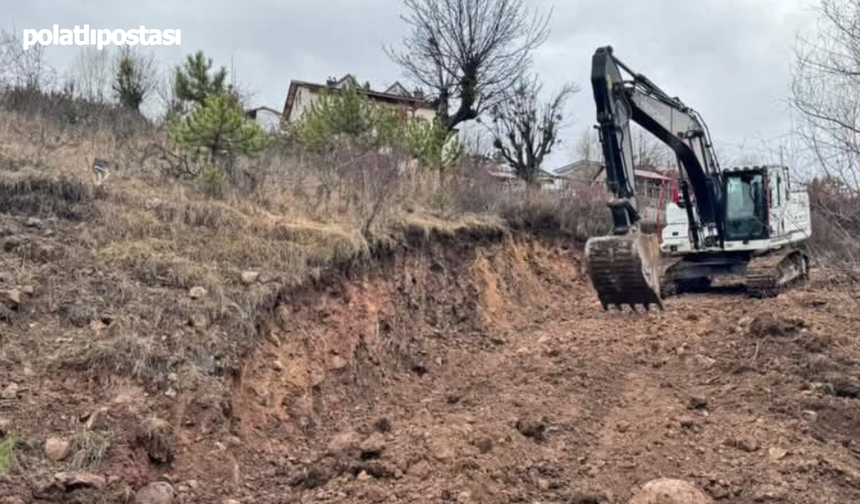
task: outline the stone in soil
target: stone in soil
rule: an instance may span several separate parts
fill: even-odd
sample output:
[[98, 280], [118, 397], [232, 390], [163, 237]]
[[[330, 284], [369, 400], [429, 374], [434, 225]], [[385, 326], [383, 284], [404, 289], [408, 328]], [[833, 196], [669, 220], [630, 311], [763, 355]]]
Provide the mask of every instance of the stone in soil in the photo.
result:
[[134, 504], [173, 504], [175, 497], [175, 490], [171, 484], [164, 482], [154, 482], [140, 489], [135, 495]]
[[188, 294], [190, 298], [196, 300], [204, 298], [207, 294], [207, 290], [203, 287], [199, 286], [195, 286], [190, 289]]
[[44, 448], [45, 453], [48, 459], [54, 462], [58, 462], [67, 458], [70, 452], [70, 444], [68, 441], [55, 437], [50, 437], [45, 441]]
[[386, 447], [386, 442], [385, 438], [381, 433], [376, 432], [372, 434], [362, 442], [359, 448], [363, 457], [368, 458], [376, 457], [380, 456]]
[[18, 307], [21, 303], [21, 291], [17, 289], [11, 289], [9, 290], [0, 290], [0, 303], [4, 304], [12, 308]]
[[247, 285], [251, 285], [257, 282], [260, 276], [260, 273], [255, 271], [246, 271], [241, 273], [241, 280], [243, 284]]
[[546, 417], [531, 416], [520, 419], [516, 424], [516, 428], [522, 435], [533, 439], [537, 441], [544, 441], [547, 437], [547, 421]]
[[335, 435], [331, 439], [328, 445], [328, 451], [334, 454], [343, 453], [356, 450], [361, 443], [361, 440], [359, 434], [353, 431], [347, 431]]
[[709, 403], [706, 397], [702, 396], [691, 396], [688, 402], [688, 409], [693, 410], [703, 410], [708, 409]]
[[634, 496], [629, 502], [629, 504], [713, 504], [713, 500], [693, 485], [685, 481], [662, 478], [647, 483]]
[[753, 437], [749, 436], [743, 436], [730, 440], [728, 444], [744, 452], [751, 453], [759, 450], [760, 446], [758, 440]]
[[0, 398], [8, 400], [12, 400], [17, 398], [20, 388], [17, 383], [11, 382], [0, 394]]

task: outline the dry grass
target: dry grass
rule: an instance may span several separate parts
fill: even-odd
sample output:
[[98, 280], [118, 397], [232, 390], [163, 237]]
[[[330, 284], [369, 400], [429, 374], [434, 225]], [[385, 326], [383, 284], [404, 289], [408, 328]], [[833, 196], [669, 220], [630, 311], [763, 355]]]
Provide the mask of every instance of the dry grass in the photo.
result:
[[[185, 368], [186, 361], [220, 355], [224, 367], [238, 366], [240, 356], [293, 288], [319, 278], [343, 265], [366, 261], [378, 250], [390, 250], [399, 243], [457, 239], [497, 239], [511, 228], [582, 234], [585, 227], [574, 200], [562, 203], [559, 198], [508, 192], [474, 176], [468, 165], [445, 176], [404, 163], [402, 159], [373, 157], [324, 171], [315, 159], [288, 149], [239, 163], [229, 175], [221, 198], [209, 197], [200, 181], [166, 177], [165, 160], [143, 155], [164, 142], [164, 136], [153, 128], [111, 116], [103, 122], [89, 109], [87, 119], [74, 125], [63, 122], [73, 104], [63, 103], [59, 112], [47, 106], [9, 112], [0, 109], [0, 212], [26, 218], [33, 215], [57, 221], [58, 235], [35, 238], [19, 250], [32, 250], [17, 267], [46, 291], [47, 313], [85, 333], [68, 350], [56, 351], [60, 363], [92, 372], [128, 376], [148, 385], [163, 386], [168, 371]], [[91, 164], [94, 156], [115, 162], [110, 178], [101, 187], [94, 184]], [[242, 271], [260, 272], [260, 282], [250, 286], [241, 283]], [[108, 318], [113, 321], [109, 329], [93, 336], [89, 325]], [[188, 290], [199, 285], [210, 293], [202, 300], [190, 300]]]
[[159, 383], [164, 380], [169, 366], [169, 359], [157, 343], [150, 338], [141, 337], [135, 334], [121, 331], [116, 331], [120, 334], [112, 338], [88, 342], [78, 347], [76, 354], [64, 357], [65, 362], [92, 372], [106, 371], [119, 376], [130, 377], [148, 383]]
[[77, 433], [72, 442], [71, 447], [71, 451], [72, 455], [70, 463], [72, 468], [76, 470], [92, 470], [99, 467], [109, 454], [114, 442], [114, 435], [112, 431], [108, 430], [85, 430]]
[[0, 180], [0, 212], [4, 213], [29, 215], [36, 214], [51, 214], [61, 218], [78, 220], [83, 217], [90, 208], [91, 194], [87, 187], [79, 181], [61, 176], [50, 178], [40, 174], [34, 170], [24, 174], [6, 175]]

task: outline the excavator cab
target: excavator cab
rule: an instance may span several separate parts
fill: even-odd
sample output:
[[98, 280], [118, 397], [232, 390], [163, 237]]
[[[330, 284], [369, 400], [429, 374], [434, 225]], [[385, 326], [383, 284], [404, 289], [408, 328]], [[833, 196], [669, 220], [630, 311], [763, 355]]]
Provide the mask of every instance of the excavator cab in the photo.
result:
[[769, 207], [766, 172], [761, 169], [752, 169], [743, 171], [724, 172], [724, 191], [725, 199], [724, 206], [725, 240], [730, 241], [740, 241], [745, 242], [756, 240], [767, 239], [769, 234], [768, 219]]

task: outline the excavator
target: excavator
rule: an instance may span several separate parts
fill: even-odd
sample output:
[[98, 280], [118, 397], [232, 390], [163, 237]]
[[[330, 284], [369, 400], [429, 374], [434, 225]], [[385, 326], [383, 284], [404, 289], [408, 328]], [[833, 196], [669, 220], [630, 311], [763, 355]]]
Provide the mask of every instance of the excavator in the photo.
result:
[[[661, 89], [645, 76], [633, 71], [613, 54], [612, 46], [598, 48], [592, 59], [591, 83], [597, 110], [597, 124], [605, 162], [605, 172], [612, 226], [611, 235], [588, 239], [586, 246], [587, 271], [604, 309], [642, 306], [648, 311], [653, 304], [662, 309], [664, 297], [687, 291], [708, 289], [715, 278], [725, 276], [744, 276], [747, 293], [759, 297], [773, 296], [808, 276], [809, 258], [800, 245], [812, 235], [809, 199], [805, 189], [792, 190], [788, 167], [775, 165], [721, 169], [706, 124], [697, 112]], [[643, 231], [642, 211], [636, 192], [631, 122], [637, 124], [668, 146], [676, 156], [678, 164], [672, 201], [667, 202], [660, 236]]]

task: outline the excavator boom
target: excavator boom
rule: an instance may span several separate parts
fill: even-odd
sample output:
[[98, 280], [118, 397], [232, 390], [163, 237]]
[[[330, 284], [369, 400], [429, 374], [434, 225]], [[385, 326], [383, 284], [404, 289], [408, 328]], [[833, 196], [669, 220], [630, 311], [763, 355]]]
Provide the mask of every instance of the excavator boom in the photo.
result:
[[610, 195], [609, 207], [612, 218], [612, 235], [590, 239], [586, 245], [586, 257], [589, 275], [604, 308], [643, 305], [647, 310], [652, 305], [662, 306], [660, 296], [660, 252], [658, 236], [642, 233], [639, 205], [636, 194], [631, 121], [638, 124], [669, 146], [675, 153], [684, 172], [681, 189], [688, 195], [692, 189], [694, 203], [688, 206], [691, 236], [696, 245], [712, 246], [722, 242], [722, 225], [720, 171], [710, 141], [708, 131], [698, 114], [676, 98], [671, 97], [645, 77], [632, 71], [613, 55], [611, 46], [598, 49], [593, 57], [591, 80], [597, 112], [598, 128], [604, 155], [607, 191]]

